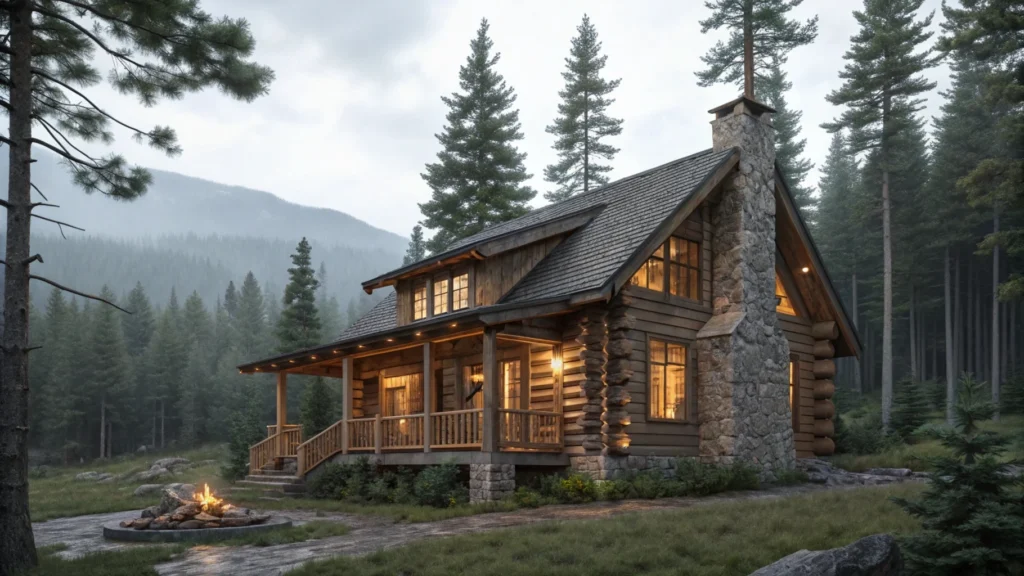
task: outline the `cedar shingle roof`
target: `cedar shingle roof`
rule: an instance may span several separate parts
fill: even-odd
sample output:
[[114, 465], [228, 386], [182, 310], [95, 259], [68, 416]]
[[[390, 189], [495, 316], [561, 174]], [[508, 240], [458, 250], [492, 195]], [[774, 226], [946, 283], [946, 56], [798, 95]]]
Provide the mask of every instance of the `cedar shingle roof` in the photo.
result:
[[[447, 253], [479, 242], [528, 228], [591, 208], [603, 207], [593, 220], [571, 234], [502, 298], [499, 304], [524, 304], [537, 300], [555, 298], [602, 288], [665, 219], [697, 190], [706, 179], [734, 153], [731, 149], [716, 153], [707, 150], [625, 178], [561, 202], [534, 210], [519, 218], [492, 226], [453, 245]], [[340, 341], [349, 341], [396, 328], [396, 298], [393, 292], [340, 335]]]

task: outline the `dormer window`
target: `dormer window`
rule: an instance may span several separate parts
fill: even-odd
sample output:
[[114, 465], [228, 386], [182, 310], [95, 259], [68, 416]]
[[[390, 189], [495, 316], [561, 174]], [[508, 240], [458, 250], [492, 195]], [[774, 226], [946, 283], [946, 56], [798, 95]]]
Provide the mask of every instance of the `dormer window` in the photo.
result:
[[448, 303], [449, 281], [447, 277], [434, 278], [433, 287], [433, 315], [438, 315], [448, 313]]
[[427, 317], [427, 287], [425, 281], [421, 281], [415, 284], [413, 294], [413, 320], [420, 320]]
[[671, 237], [668, 241], [657, 249], [631, 278], [630, 283], [636, 286], [692, 300], [700, 300], [700, 244], [695, 241], [678, 237]]
[[452, 280], [452, 307], [453, 311], [461, 310], [469, 307], [469, 272], [455, 276]]

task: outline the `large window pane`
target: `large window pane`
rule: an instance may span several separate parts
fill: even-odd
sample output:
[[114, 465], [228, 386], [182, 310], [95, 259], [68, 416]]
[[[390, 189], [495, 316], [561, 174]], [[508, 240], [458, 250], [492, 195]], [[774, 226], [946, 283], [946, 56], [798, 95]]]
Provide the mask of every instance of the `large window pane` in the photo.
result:
[[517, 409], [521, 408], [521, 387], [520, 364], [519, 360], [501, 362], [502, 407], [506, 409]]
[[403, 376], [387, 377], [383, 378], [383, 389], [382, 412], [384, 416], [394, 416], [418, 413], [422, 412], [423, 408], [422, 374], [417, 373]]
[[461, 310], [469, 307], [469, 277], [468, 273], [464, 273], [453, 278], [452, 291], [452, 310]]
[[438, 315], [443, 314], [448, 312], [448, 303], [449, 281], [447, 278], [439, 278], [434, 280], [433, 299], [433, 314]]
[[415, 284], [413, 296], [413, 320], [419, 320], [427, 317], [427, 289], [425, 281]]
[[686, 368], [688, 349], [685, 345], [652, 339], [650, 343], [649, 365], [649, 390], [648, 399], [650, 406], [650, 414], [652, 418], [677, 420], [687, 420], [686, 399]]

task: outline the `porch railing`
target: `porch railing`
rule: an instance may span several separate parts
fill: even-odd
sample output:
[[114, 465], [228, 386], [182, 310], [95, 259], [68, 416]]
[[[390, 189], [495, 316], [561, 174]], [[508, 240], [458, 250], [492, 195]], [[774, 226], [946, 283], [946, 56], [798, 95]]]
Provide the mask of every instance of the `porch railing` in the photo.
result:
[[349, 451], [375, 451], [376, 447], [376, 436], [375, 431], [377, 418], [362, 418], [348, 421], [349, 429]]
[[555, 448], [561, 448], [563, 444], [561, 420], [562, 415], [556, 412], [547, 412], [531, 410], [509, 409], [498, 409], [499, 425], [499, 448], [506, 448], [524, 450], [549, 450]]
[[483, 409], [464, 410], [435, 413], [431, 415], [431, 447], [452, 449], [463, 448], [482, 448], [483, 414]]
[[271, 435], [255, 445], [250, 447], [250, 471], [255, 472], [263, 469], [277, 458], [284, 457], [294, 457], [298, 455], [298, 448], [301, 443], [301, 435], [302, 431], [300, 425], [286, 425], [282, 434], [276, 434]]
[[414, 414], [412, 415], [390, 416], [381, 418], [381, 446], [383, 450], [423, 448], [424, 439], [424, 414]]
[[[267, 425], [267, 436], [268, 438], [277, 434], [277, 425]], [[302, 426], [301, 424], [286, 424], [284, 427], [285, 431], [297, 429], [301, 432]]]
[[299, 474], [316, 466], [342, 449], [343, 443], [343, 429], [346, 421], [338, 421], [320, 433], [299, 445], [296, 450], [297, 454], [297, 469]]

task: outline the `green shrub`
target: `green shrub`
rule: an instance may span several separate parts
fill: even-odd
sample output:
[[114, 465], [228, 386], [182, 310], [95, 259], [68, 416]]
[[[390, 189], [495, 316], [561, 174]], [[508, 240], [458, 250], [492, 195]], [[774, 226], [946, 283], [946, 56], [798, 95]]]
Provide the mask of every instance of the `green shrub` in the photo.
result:
[[760, 488], [760, 482], [757, 469], [745, 462], [739, 461], [728, 467], [727, 472], [729, 479], [726, 489], [735, 491], [746, 490], [756, 490]]
[[893, 499], [908, 512], [921, 520], [921, 532], [903, 537], [901, 547], [909, 575], [1024, 574], [1024, 502], [1020, 490], [1020, 481], [1009, 473], [1009, 466], [999, 460], [1009, 440], [991, 431], [980, 430], [979, 423], [992, 417], [995, 406], [986, 400], [985, 387], [966, 374], [961, 379], [955, 411], [956, 427], [937, 431], [942, 445], [949, 449], [951, 455], [938, 457], [934, 461], [935, 473], [931, 476], [927, 490], [917, 500]]
[[347, 484], [350, 473], [350, 466], [332, 463], [328, 463], [323, 465], [322, 469], [310, 479], [307, 485], [308, 492], [313, 498], [326, 499], [342, 499], [345, 497]]
[[536, 508], [542, 505], [542, 498], [539, 493], [525, 486], [519, 486], [512, 495], [512, 500], [518, 507], [525, 508]]
[[1001, 412], [1008, 414], [1024, 414], [1024, 371], [1018, 369], [1002, 386], [1001, 393]]
[[909, 439], [917, 429], [926, 422], [931, 408], [928, 396], [924, 384], [907, 378], [902, 380], [896, 384], [891, 417], [892, 430], [902, 438]]
[[809, 482], [809, 477], [805, 471], [797, 469], [787, 469], [776, 473], [775, 484], [782, 485], [795, 485]]
[[635, 497], [643, 499], [652, 499], [667, 496], [666, 479], [664, 474], [657, 470], [649, 470], [637, 474], [631, 478], [631, 483]]
[[424, 469], [417, 475], [413, 485], [413, 490], [418, 504], [441, 508], [450, 507], [468, 500], [468, 495], [466, 489], [459, 480], [459, 469], [453, 462], [441, 465], [428, 467]]
[[931, 410], [936, 411], [945, 411], [946, 393], [946, 382], [943, 380], [937, 380], [933, 379], [922, 382], [922, 385], [928, 398]]
[[615, 479], [598, 482], [596, 487], [597, 491], [597, 499], [607, 501], [614, 501], [633, 498], [637, 497], [633, 489], [633, 485], [627, 479]]
[[591, 502], [597, 498], [597, 485], [593, 479], [584, 474], [573, 472], [567, 476], [555, 475], [546, 476], [541, 478], [541, 493], [545, 496], [561, 503], [578, 503]]
[[877, 454], [899, 442], [897, 438], [887, 438], [883, 432], [880, 412], [873, 412], [857, 420], [844, 421], [842, 434], [836, 434], [836, 453], [861, 455], [866, 454]]
[[676, 479], [681, 483], [683, 492], [688, 495], [702, 496], [722, 492], [728, 489], [731, 479], [731, 475], [728, 468], [712, 464], [706, 464], [692, 458], [686, 458], [677, 460], [676, 467]]

